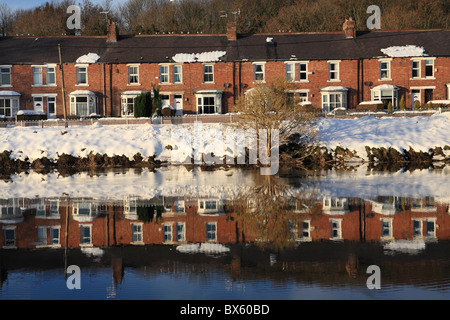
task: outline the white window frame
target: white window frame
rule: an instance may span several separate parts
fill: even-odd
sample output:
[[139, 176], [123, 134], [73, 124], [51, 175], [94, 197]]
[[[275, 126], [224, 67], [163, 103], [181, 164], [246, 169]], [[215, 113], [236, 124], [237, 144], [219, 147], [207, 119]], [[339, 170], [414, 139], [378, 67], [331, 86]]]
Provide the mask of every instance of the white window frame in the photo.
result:
[[[92, 247], [92, 224], [80, 224], [80, 247]], [[87, 237], [83, 237], [82, 230], [82, 229], [87, 228], [89, 231], [89, 236]]]
[[160, 68], [160, 75], [159, 73], [160, 79], [160, 84], [169, 84], [170, 82], [170, 65], [164, 64], [163, 64], [159, 66]]
[[131, 230], [132, 236], [131, 243], [134, 244], [143, 244], [143, 223], [137, 223], [133, 222], [132, 224], [131, 222]]
[[[379, 76], [379, 80], [382, 81], [390, 81], [392, 80], [391, 75], [391, 63], [392, 59], [388, 58], [386, 59], [379, 59], [379, 69], [380, 71]], [[386, 73], [384, 77], [383, 75], [383, 71], [384, 72]], [[386, 67], [382, 68], [384, 63]]]
[[[290, 82], [295, 82], [296, 80], [295, 73], [296, 75], [295, 69], [296, 71], [296, 63], [292, 62], [286, 62], [285, 64], [285, 68], [286, 80]], [[291, 70], [288, 70], [288, 66], [289, 68]]]
[[[182, 84], [183, 82], [183, 73], [182, 69], [183, 69], [181, 64], [176, 64], [172, 66], [173, 76], [173, 83], [176, 84]], [[178, 72], [175, 71], [178, 70]]]
[[[11, 73], [12, 65], [0, 65], [0, 87], [12, 87], [12, 75]], [[7, 75], [9, 79], [8, 83], [3, 83], [3, 76], [6, 75]], [[8, 69], [8, 71], [7, 72], [4, 70]]]
[[[46, 71], [46, 85], [49, 86], [56, 86], [56, 64], [48, 64], [50, 65], [45, 65]], [[50, 75], [52, 75], [54, 81], [49, 81], [50, 77]], [[51, 68], [54, 71], [50, 72]]]
[[[335, 109], [343, 107], [343, 108], [347, 109], [347, 98], [348, 90], [330, 90], [326, 88], [325, 88], [321, 90], [322, 98], [322, 110], [325, 112], [330, 112]], [[339, 97], [339, 99], [336, 98]]]
[[176, 241], [178, 242], [182, 242], [186, 241], [186, 223], [184, 222], [177, 222], [175, 223]]
[[[419, 59], [412, 59], [411, 62], [411, 79], [421, 79], [421, 60]], [[418, 72], [416, 76], [414, 76], [414, 71]], [[416, 62], [417, 64], [417, 66], [415, 68], [414, 65]]]
[[[95, 115], [97, 112], [97, 101], [96, 97], [94, 93], [90, 93], [88, 94], [69, 94], [70, 100], [70, 114], [73, 115], [82, 117], [87, 116], [94, 113]], [[87, 103], [87, 113], [86, 115], [78, 114], [78, 103]], [[77, 98], [85, 98], [88, 100], [85, 102], [81, 102], [77, 101]]]
[[132, 85], [140, 85], [139, 69], [140, 65], [138, 64], [129, 64], [127, 65], [128, 73], [128, 85], [134, 86]]
[[[43, 66], [40, 66], [32, 65], [32, 71], [33, 77], [32, 86], [42, 86], [44, 85], [43, 80], [43, 71], [42, 73]], [[36, 76], [38, 78], [36, 79]]]
[[173, 241], [173, 227], [172, 223], [164, 223], [163, 226], [163, 243], [172, 243]]
[[[253, 67], [254, 83], [265, 83], [266, 79], [265, 74], [265, 66], [266, 62], [253, 62]], [[258, 67], [261, 67], [261, 70], [256, 71]], [[263, 77], [261, 78], [263, 79], [258, 79], [258, 75]]]
[[[215, 79], [214, 72], [214, 64], [203, 64], [202, 68], [203, 76], [203, 83], [209, 84], [213, 84]], [[212, 77], [212, 80], [210, 79], [206, 79], [207, 75], [208, 77]], [[211, 70], [206, 70], [207, 68], [211, 68]]]
[[[197, 91], [199, 92], [195, 93], [196, 99], [196, 108], [197, 114], [222, 114], [222, 99], [223, 91]], [[212, 113], [205, 113], [205, 102], [204, 98], [212, 98], [214, 102], [214, 112]]]
[[371, 89], [371, 101], [383, 102], [383, 97], [390, 97], [388, 96], [383, 96], [383, 92], [388, 92], [388, 91], [392, 92], [391, 98], [390, 99], [392, 103], [393, 109], [395, 111], [398, 107], [398, 88], [394, 86], [391, 87], [393, 88], [382, 88], [378, 86]]
[[[393, 238], [393, 223], [392, 225], [393, 219], [391, 218], [380, 218], [381, 228], [380, 240], [392, 240]], [[384, 229], [388, 231], [388, 234], [383, 234]], [[386, 228], [382, 225], [387, 224]]]
[[[2, 227], [3, 231], [3, 249], [16, 249], [16, 226], [6, 225]], [[13, 231], [14, 235], [13, 234], [12, 244], [11, 242], [7, 243], [6, 234], [7, 231]]]
[[[435, 79], [435, 73], [434, 66], [435, 58], [425, 58], [424, 60], [423, 58], [424, 64], [424, 70], [423, 76], [424, 74], [424, 79]], [[428, 62], [431, 62], [431, 75], [427, 75], [427, 66], [429, 66], [430, 65], [426, 63]]]
[[[0, 96], [0, 100], [3, 100], [3, 103], [0, 103], [1, 104], [3, 104], [3, 107], [0, 107], [0, 115], [2, 115], [9, 118], [14, 117], [15, 117], [17, 113], [20, 109], [20, 100], [19, 96], [13, 95], [15, 96]], [[10, 101], [9, 102], [9, 106], [7, 108], [6, 105], [6, 100]], [[9, 115], [6, 115], [6, 110], [8, 110], [9, 108]]]
[[[311, 232], [312, 231], [311, 224], [311, 219], [306, 219], [308, 220], [304, 220], [300, 221], [299, 225], [300, 227], [300, 233], [299, 240], [302, 241], [312, 241]], [[303, 224], [307, 224], [307, 225], [306, 229]]]
[[[329, 219], [330, 223], [330, 240], [342, 240], [342, 219], [331, 218]], [[336, 227], [333, 227], [333, 224], [336, 224]], [[334, 235], [334, 231], [336, 231], [336, 235]]]
[[[206, 238], [206, 242], [217, 242], [217, 222], [215, 221], [210, 221], [205, 223]], [[208, 227], [213, 227], [213, 229], [209, 229]]]
[[[88, 75], [88, 69], [89, 65], [87, 64], [77, 64], [75, 65], [76, 69], [76, 86], [89, 86]], [[81, 75], [85, 75], [85, 82], [81, 82], [79, 78]], [[81, 69], [85, 69], [85, 71], [81, 73]]]
[[[341, 60], [329, 60], [328, 62], [327, 60], [328, 68], [328, 78], [327, 82], [341, 82], [340, 77], [340, 64]], [[336, 76], [336, 77], [332, 79], [332, 74], [335, 74]], [[335, 68], [333, 71], [331, 66], [335, 66]]]

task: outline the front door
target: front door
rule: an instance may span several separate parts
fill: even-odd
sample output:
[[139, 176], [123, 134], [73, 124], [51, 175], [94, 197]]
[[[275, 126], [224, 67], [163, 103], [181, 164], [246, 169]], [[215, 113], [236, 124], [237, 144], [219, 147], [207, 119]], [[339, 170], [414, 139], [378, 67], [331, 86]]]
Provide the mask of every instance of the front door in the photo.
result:
[[411, 109], [414, 110], [415, 101], [418, 101], [420, 106], [421, 102], [421, 99], [420, 90], [412, 90], [411, 93], [411, 100], [412, 104]]
[[176, 110], [176, 114], [178, 115], [182, 115], [183, 113], [183, 99], [182, 95], [174, 95], [174, 105]]
[[34, 107], [34, 111], [42, 113], [44, 112], [43, 101], [43, 97], [34, 97], [33, 100]]
[[56, 97], [49, 97], [51, 96], [47, 97], [47, 115], [48, 119], [55, 119], [56, 117]]

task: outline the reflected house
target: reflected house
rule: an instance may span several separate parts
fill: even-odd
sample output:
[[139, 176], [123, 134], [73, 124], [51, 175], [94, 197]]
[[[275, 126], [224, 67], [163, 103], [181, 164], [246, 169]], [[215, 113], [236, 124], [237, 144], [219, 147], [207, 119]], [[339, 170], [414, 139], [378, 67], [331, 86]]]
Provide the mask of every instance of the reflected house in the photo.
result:
[[[0, 224], [2, 229], [0, 243], [2, 249], [29, 248], [57, 248], [66, 247], [75, 248], [104, 247], [128, 245], [176, 245], [198, 243], [232, 244], [244, 241], [253, 242], [256, 236], [245, 225], [245, 221], [238, 221], [232, 205], [220, 198], [174, 197], [159, 197], [150, 199], [128, 196], [121, 200], [101, 200], [82, 198], [37, 198], [33, 199], [17, 198], [0, 200]], [[332, 241], [372, 241], [390, 243], [389, 247], [399, 246], [402, 241], [418, 241], [427, 242], [450, 238], [450, 216], [448, 212], [448, 204], [435, 201], [434, 197], [412, 198], [391, 197], [385, 196], [370, 200], [340, 197], [327, 197], [316, 201], [316, 207], [290, 202], [286, 212], [290, 218], [279, 220], [288, 224], [289, 239], [294, 240], [299, 246], [303, 242]], [[68, 231], [67, 244], [64, 234]]]

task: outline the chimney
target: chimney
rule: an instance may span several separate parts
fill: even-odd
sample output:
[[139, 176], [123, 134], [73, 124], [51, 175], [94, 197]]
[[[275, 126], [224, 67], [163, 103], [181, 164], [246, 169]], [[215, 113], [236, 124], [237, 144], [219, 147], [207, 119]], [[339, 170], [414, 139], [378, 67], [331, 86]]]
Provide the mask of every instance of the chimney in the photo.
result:
[[236, 27], [235, 23], [231, 22], [228, 22], [227, 27], [227, 31], [226, 35], [229, 41], [230, 40], [237, 40], [237, 36]]
[[355, 38], [356, 36], [356, 23], [351, 17], [348, 19], [346, 19], [343, 25], [343, 30], [346, 37], [347, 38]]
[[117, 37], [118, 33], [117, 28], [115, 22], [111, 22], [110, 18], [109, 20], [108, 18], [107, 32], [107, 36], [106, 41], [109, 42], [117, 42]]

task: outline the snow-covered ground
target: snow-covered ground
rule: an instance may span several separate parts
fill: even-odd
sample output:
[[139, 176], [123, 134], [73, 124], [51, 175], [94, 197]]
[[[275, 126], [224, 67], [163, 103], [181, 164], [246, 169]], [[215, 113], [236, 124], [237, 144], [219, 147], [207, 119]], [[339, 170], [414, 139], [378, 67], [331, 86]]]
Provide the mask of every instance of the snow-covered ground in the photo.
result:
[[[35, 160], [44, 157], [55, 160], [62, 154], [85, 157], [91, 152], [110, 155], [124, 155], [130, 158], [139, 153], [145, 158], [155, 155], [157, 159], [182, 161], [188, 156], [193, 155], [193, 149], [197, 150], [198, 145], [205, 155], [213, 152], [214, 156], [237, 155], [233, 150], [240, 150], [226, 142], [232, 132], [239, 132], [225, 124], [202, 124], [196, 126], [192, 124], [174, 125], [103, 125], [96, 123], [89, 126], [53, 127], [22, 127], [0, 128], [0, 152], [4, 150], [12, 151], [11, 158]], [[411, 117], [390, 117], [378, 118], [369, 116], [357, 119], [339, 119], [335, 118], [321, 119], [318, 124], [320, 144], [334, 150], [338, 146], [356, 151], [359, 156], [366, 159], [365, 147], [392, 147], [400, 151], [411, 148], [415, 150], [428, 152], [430, 148], [450, 146], [450, 112], [426, 116]], [[244, 143], [245, 136], [237, 135], [236, 144], [241, 147]]]

